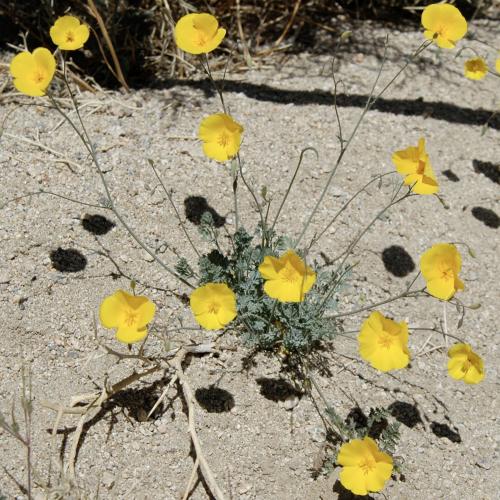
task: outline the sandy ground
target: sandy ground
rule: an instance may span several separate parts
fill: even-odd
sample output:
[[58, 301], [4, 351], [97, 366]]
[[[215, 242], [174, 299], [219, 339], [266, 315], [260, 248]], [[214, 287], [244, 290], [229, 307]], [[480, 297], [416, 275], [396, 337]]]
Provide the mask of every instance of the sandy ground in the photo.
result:
[[[462, 277], [467, 289], [458, 296], [465, 304], [481, 303], [481, 309], [467, 312], [460, 332], [456, 328], [459, 317], [453, 306], [446, 308], [449, 332], [465, 337], [484, 358], [488, 375], [481, 385], [470, 387], [447, 377], [445, 343], [439, 335], [415, 330], [409, 338], [414, 358], [409, 369], [389, 375], [380, 374], [358, 359], [356, 342], [339, 337], [327, 351], [330, 375], [317, 376], [323, 392], [343, 417], [358, 406], [365, 412], [375, 406], [400, 410], [401, 440], [396, 453], [403, 462], [404, 480], [391, 480], [384, 491], [386, 498], [448, 499], [453, 498], [495, 499], [499, 489], [497, 376], [498, 278], [498, 204], [500, 121], [498, 115], [483, 134], [482, 125], [500, 101], [500, 79], [490, 76], [480, 83], [462, 77], [463, 55], [430, 49], [383, 98], [376, 109], [369, 112], [313, 225], [318, 229], [371, 175], [392, 170], [390, 154], [425, 137], [447, 209], [434, 197], [412, 199], [389, 212], [359, 244], [351, 261], [360, 261], [340, 303], [341, 312], [397, 294], [414, 274], [396, 277], [389, 247], [402, 246], [407, 268], [432, 244], [444, 241], [465, 242], [475, 250], [475, 260], [464, 251]], [[77, 419], [64, 417], [53, 449], [49, 444], [54, 413], [42, 407], [41, 400], [67, 402], [72, 395], [93, 391], [109, 369], [112, 382], [132, 371], [132, 362], [113, 367], [114, 359], [97, 350], [92, 319], [102, 299], [119, 287], [128, 288], [129, 276], [146, 285], [137, 286], [159, 306], [153, 335], [147, 344], [147, 353], [156, 354], [163, 348], [158, 333], [180, 325], [195, 326], [189, 311], [173, 293], [187, 292], [145, 255], [118, 224], [105, 234], [95, 235], [81, 219], [96, 213], [118, 221], [108, 213], [43, 194], [5, 205], [0, 212], [0, 277], [2, 333], [0, 337], [0, 410], [8, 415], [13, 400], [18, 411], [22, 364], [31, 364], [34, 398], [34, 466], [46, 477], [50, 457], [66, 456]], [[311, 400], [305, 396], [290, 412], [282, 402], [288, 391], [277, 360], [258, 355], [248, 371], [241, 368], [249, 351], [230, 333], [220, 343], [233, 349], [214, 356], [192, 358], [185, 370], [198, 397], [196, 407], [198, 435], [226, 498], [270, 500], [350, 498], [337, 482], [338, 472], [313, 478], [325, 438], [321, 420]], [[219, 110], [218, 100], [205, 84], [166, 84], [160, 89], [135, 91], [130, 94], [80, 95], [84, 113], [119, 209], [150, 246], [159, 248], [169, 265], [177, 259], [164, 243], [195, 261], [171, 209], [146, 160], [153, 158], [183, 215], [187, 197], [202, 196], [234, 228], [230, 179], [227, 167], [205, 160], [195, 134], [202, 116]], [[279, 224], [279, 230], [297, 235], [318, 195], [338, 151], [328, 57], [303, 54], [230, 76], [225, 97], [233, 115], [246, 127], [242, 151], [247, 177], [258, 190], [263, 185], [279, 201], [303, 146], [318, 149], [319, 162], [310, 154]], [[78, 482], [86, 493], [104, 498], [176, 499], [182, 496], [193, 466], [185, 409], [175, 387], [150, 421], [141, 421], [169, 380], [158, 375], [148, 378], [112, 400], [85, 429], [77, 459]], [[1, 201], [44, 188], [89, 203], [98, 203], [103, 189], [80, 143], [45, 100], [10, 96], [1, 101], [0, 120], [6, 119], [0, 154], [2, 168]], [[339, 111], [345, 132], [353, 128], [379, 67], [385, 31], [369, 26], [349, 44], [338, 69], [342, 82]], [[392, 189], [388, 183], [359, 198], [317, 247], [329, 257], [335, 257], [386, 202]], [[26, 465], [21, 447], [0, 430], [0, 493], [9, 498], [24, 498], [14, 481], [25, 484]], [[440, 326], [444, 307], [435, 299], [401, 301], [382, 307], [383, 312], [418, 327]], [[401, 55], [421, 43], [421, 33], [392, 32], [388, 60], [379, 88], [395, 74]], [[247, 192], [240, 190], [243, 224], [252, 229], [257, 219]], [[214, 335], [194, 330], [168, 334], [171, 342], [205, 341]], [[498, 26], [475, 26], [480, 39], [499, 41]], [[366, 314], [345, 320], [346, 331], [358, 329]], [[209, 497], [202, 482], [197, 484], [191, 499]], [[111, 332], [99, 328], [99, 338], [114, 346]], [[205, 248], [193, 224], [187, 223], [200, 249]], [[23, 140], [39, 141], [58, 153], [41, 149]], [[69, 263], [66, 254], [57, 249], [76, 251]], [[485, 46], [471, 43], [478, 51], [485, 52]], [[491, 63], [496, 53], [488, 50]]]

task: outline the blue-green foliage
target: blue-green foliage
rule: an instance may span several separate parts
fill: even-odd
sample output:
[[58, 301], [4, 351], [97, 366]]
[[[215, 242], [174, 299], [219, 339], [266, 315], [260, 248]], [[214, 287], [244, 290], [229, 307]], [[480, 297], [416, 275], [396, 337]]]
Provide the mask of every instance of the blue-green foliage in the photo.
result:
[[[238, 314], [236, 320], [230, 325], [240, 327], [244, 341], [257, 349], [272, 350], [293, 353], [308, 353], [317, 346], [321, 340], [333, 337], [336, 332], [336, 325], [325, 317], [325, 312], [330, 312], [336, 308], [338, 292], [346, 277], [346, 272], [337, 277], [332, 271], [320, 268], [315, 262], [312, 266], [317, 274], [317, 280], [313, 288], [307, 293], [305, 301], [300, 303], [281, 303], [270, 298], [263, 291], [264, 281], [257, 269], [266, 255], [278, 256], [291, 246], [291, 242], [267, 230], [263, 233], [260, 225], [254, 235], [249, 234], [244, 228], [240, 227], [231, 238], [230, 251], [225, 255], [221, 249], [218, 230], [214, 226], [210, 213], [204, 213], [199, 228], [201, 235], [215, 246], [213, 250], [199, 258], [199, 286], [211, 282], [227, 284], [237, 295]], [[187, 277], [187, 273], [193, 276], [193, 272], [186, 262], [179, 261], [176, 271]]]

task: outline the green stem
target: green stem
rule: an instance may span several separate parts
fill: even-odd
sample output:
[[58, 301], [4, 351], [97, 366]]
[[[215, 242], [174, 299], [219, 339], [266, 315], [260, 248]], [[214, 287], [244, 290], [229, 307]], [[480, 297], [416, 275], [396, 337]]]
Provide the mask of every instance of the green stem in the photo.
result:
[[348, 316], [356, 314], [360, 312], [366, 311], [387, 303], [392, 302], [399, 299], [416, 295], [424, 291], [426, 289], [424, 288], [420, 290], [412, 291], [411, 292], [409, 288], [402, 293], [388, 299], [360, 308], [346, 312], [330, 316], [327, 317], [330, 319], [334, 319]]
[[383, 174], [378, 175], [372, 179], [368, 182], [349, 199], [341, 208], [323, 230], [316, 236], [312, 240], [308, 248], [311, 249], [313, 245], [315, 245], [330, 227], [334, 224], [337, 219], [357, 197], [359, 195], [367, 189], [371, 184], [385, 176], [392, 175], [396, 172], [391, 171]]
[[[341, 262], [337, 268], [337, 274], [345, 263], [352, 251], [369, 229], [374, 225], [376, 221], [380, 219], [383, 214], [389, 209], [398, 203], [402, 201], [411, 196], [411, 189], [406, 194], [396, 200], [392, 199], [390, 203], [377, 213], [377, 214], [370, 222], [357, 236], [350, 244], [344, 253], [344, 257]], [[404, 183], [401, 183], [400, 187], [398, 191]]]
[[200, 254], [198, 250], [191, 239], [183, 221], [175, 204], [173, 201], [171, 193], [167, 189], [161, 178], [158, 173], [152, 159], [148, 159], [148, 163], [149, 163], [158, 181], [162, 187], [174, 211], [182, 229], [188, 241], [199, 258]]
[[80, 113], [79, 108], [64, 71], [63, 76], [68, 91], [83, 132], [80, 132], [76, 126], [69, 117], [62, 109], [52, 95], [47, 93], [50, 100], [56, 109], [70, 125], [77, 134], [90, 154], [96, 167], [106, 194], [107, 199], [111, 209], [117, 218], [132, 237], [141, 247], [145, 251], [162, 267], [170, 274], [175, 277], [189, 288], [194, 289], [195, 287], [163, 262], [163, 261], [142, 242], [115, 207], [110, 191], [101, 168], [93, 145], [86, 129]]
[[282, 209], [287, 199], [296, 178], [302, 163], [305, 153], [310, 150], [316, 152], [316, 158], [319, 159], [319, 155], [316, 149], [312, 147], [306, 147], [301, 151], [298, 164], [297, 165], [292, 178], [289, 184], [286, 192], [283, 198], [278, 210], [276, 214], [272, 225], [270, 231], [271, 232], [273, 231], [276, 224], [280, 215]]
[[[359, 117], [349, 138], [345, 143], [342, 139], [340, 146], [340, 152], [333, 168], [328, 178], [325, 186], [319, 198], [295, 243], [296, 248], [302, 239], [325, 196], [328, 191], [334, 176], [342, 160], [345, 153], [349, 147], [359, 128], [367, 112], [372, 108], [375, 103], [385, 92], [415, 58], [433, 42], [431, 41], [426, 41], [421, 44], [394, 76], [374, 98], [373, 96], [384, 66], [386, 59], [388, 44], [388, 37], [386, 40], [382, 62], [371, 90], [365, 106]], [[334, 92], [334, 103], [336, 106], [337, 91], [336, 93], [337, 86], [335, 83]]]
[[233, 159], [231, 163], [231, 167], [232, 187], [234, 204], [235, 220], [235, 231], [238, 231], [239, 225], [239, 221], [238, 202], [237, 198], [238, 176], [238, 168]]

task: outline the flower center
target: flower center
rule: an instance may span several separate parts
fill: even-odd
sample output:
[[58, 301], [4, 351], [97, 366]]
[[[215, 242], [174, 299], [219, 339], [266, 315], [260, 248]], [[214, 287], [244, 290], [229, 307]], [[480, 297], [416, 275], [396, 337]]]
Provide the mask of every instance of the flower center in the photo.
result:
[[200, 31], [197, 32], [197, 36], [196, 43], [201, 47], [202, 47], [206, 45], [208, 41], [208, 37], [207, 36], [204, 32]]
[[281, 275], [281, 279], [289, 283], [293, 283], [297, 282], [300, 278], [300, 276], [298, 272], [289, 264], [287, 264], [282, 270], [280, 273]]
[[39, 69], [37, 69], [33, 75], [33, 79], [36, 84], [39, 84], [43, 82], [45, 78], [45, 73], [43, 70]]
[[477, 61], [473, 61], [469, 63], [470, 67], [469, 66], [470, 71], [476, 72], [482, 70], [480, 63]]
[[383, 348], [389, 349], [392, 345], [394, 340], [393, 336], [385, 332], [383, 332], [380, 336], [379, 334], [377, 341], [379, 345]]
[[229, 142], [229, 136], [224, 132], [222, 132], [218, 137], [217, 144], [218, 142], [218, 145], [224, 148], [227, 147], [227, 146]]
[[208, 313], [215, 314], [217, 314], [218, 313], [220, 308], [220, 304], [216, 302], [213, 302], [208, 305]]
[[71, 43], [75, 41], [75, 36], [73, 32], [72, 31], [68, 31], [66, 34], [66, 42]]
[[447, 268], [442, 269], [441, 274], [442, 274], [441, 278], [444, 280], [448, 281], [449, 280], [454, 280], [454, 274], [453, 270], [449, 267], [445, 267]]
[[463, 364], [461, 368], [461, 370], [464, 374], [468, 372], [472, 365], [472, 360], [471, 362], [470, 358], [467, 358], [467, 359]]
[[127, 326], [130, 327], [137, 323], [138, 317], [138, 313], [137, 313], [132, 310], [128, 310], [126, 313], [126, 316], [124, 321]]
[[425, 161], [419, 160], [418, 163], [417, 170], [416, 168], [416, 173], [419, 175], [423, 175], [425, 170]]
[[366, 456], [360, 461], [359, 466], [362, 470], [362, 472], [366, 475], [368, 474], [375, 469], [376, 465], [376, 463], [373, 457], [369, 456]]

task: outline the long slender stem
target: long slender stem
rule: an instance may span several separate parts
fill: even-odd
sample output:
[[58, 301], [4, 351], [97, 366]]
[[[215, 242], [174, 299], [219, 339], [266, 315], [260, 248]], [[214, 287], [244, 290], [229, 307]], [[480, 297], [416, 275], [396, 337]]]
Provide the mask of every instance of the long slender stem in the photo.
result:
[[[393, 198], [390, 203], [377, 213], [376, 215], [370, 222], [356, 237], [349, 245], [344, 253], [344, 257], [341, 262], [337, 268], [337, 274], [345, 263], [347, 259], [355, 247], [367, 232], [384, 213], [393, 206], [411, 196], [411, 189], [400, 198], [395, 199]], [[401, 182], [400, 188], [403, 184]]]
[[[325, 186], [319, 198], [295, 243], [295, 247], [298, 246], [329, 189], [330, 185], [347, 149], [348, 149], [360, 126], [367, 112], [372, 108], [375, 103], [404, 71], [411, 62], [424, 50], [433, 42], [431, 41], [426, 41], [421, 44], [394, 76], [374, 98], [373, 96], [384, 66], [386, 59], [388, 44], [388, 38], [386, 40], [382, 62], [371, 90], [365, 106], [358, 119], [351, 134], [347, 140], [341, 140], [340, 151], [334, 166], [328, 178]], [[336, 103], [337, 93], [337, 85], [335, 82], [334, 91], [334, 103]]]
[[131, 228], [120, 213], [116, 208], [103, 172], [100, 166], [95, 150], [80, 114], [77, 102], [71, 89], [65, 73], [63, 73], [65, 83], [67, 88], [76, 113], [83, 132], [80, 132], [69, 116], [65, 113], [51, 94], [47, 93], [48, 97], [55, 108], [64, 118], [77, 134], [88, 151], [96, 167], [106, 194], [107, 199], [111, 209], [120, 222], [133, 238], [141, 247], [145, 251], [170, 274], [175, 277], [188, 287], [194, 290], [194, 286], [168, 266], [146, 245], [142, 241]]
[[392, 175], [396, 172], [388, 172], [383, 174], [378, 175], [372, 179], [368, 182], [349, 199], [339, 210], [331, 220], [321, 232], [313, 238], [308, 248], [311, 249], [319, 240], [325, 233], [335, 222], [340, 215], [346, 210], [351, 203], [373, 183], [378, 180], [385, 176]]
[[263, 213], [262, 214], [262, 209], [255, 193], [245, 178], [243, 172], [242, 163], [238, 152], [237, 158], [239, 169], [239, 173], [244, 184], [247, 189], [251, 195], [258, 210], [260, 218], [262, 229], [262, 241], [261, 245], [263, 249], [265, 239], [265, 235], [266, 231]]
[[[307, 376], [318, 393], [326, 408], [327, 409], [333, 409], [327, 400], [315, 379], [312, 375], [308, 369]], [[341, 429], [335, 426], [331, 418], [328, 418], [328, 422], [337, 434], [339, 438], [343, 441], [345, 441], [343, 434]]]
[[360, 312], [366, 311], [393, 301], [398, 300], [405, 297], [408, 297], [419, 294], [425, 290], [425, 288], [419, 290], [411, 291], [408, 287], [404, 292], [385, 300], [360, 308], [346, 312], [333, 315], [327, 317], [330, 319], [334, 319], [348, 316], [356, 314]]
[[[331, 171], [324, 188], [323, 189], [320, 196], [303, 227], [303, 228], [295, 243], [295, 248], [299, 245], [311, 222], [329, 189], [334, 176], [346, 152], [357, 132], [365, 116], [372, 104], [372, 99], [375, 89], [380, 77], [385, 64], [387, 49], [387, 39], [386, 41], [383, 58], [383, 59], [365, 106], [358, 119], [349, 138], [345, 143], [342, 141], [340, 145], [340, 151], [334, 166]], [[334, 92], [334, 99], [336, 99], [336, 86]]]
[[316, 157], [318, 160], [319, 155], [316, 149], [312, 147], [306, 147], [301, 151], [298, 163], [295, 170], [292, 178], [289, 184], [286, 192], [279, 207], [270, 230], [272, 232], [279, 218], [282, 209], [287, 199], [298, 173], [302, 163], [305, 153], [310, 150], [316, 152]]
[[51, 195], [74, 203], [82, 204], [81, 205], [100, 209], [111, 210], [110, 207], [103, 205], [89, 203], [79, 200], [67, 197], [63, 195], [50, 191], [42, 190], [34, 192], [28, 193], [6, 201], [0, 207], [1, 208], [10, 203], [20, 200], [24, 198], [29, 198], [33, 196], [45, 194]]
[[238, 176], [238, 168], [233, 159], [231, 163], [231, 168], [232, 186], [234, 206], [235, 218], [235, 231], [238, 231], [239, 225], [238, 199], [237, 198]]
[[186, 238], [199, 258], [200, 254], [189, 235], [184, 222], [181, 217], [174, 202], [173, 201], [171, 193], [167, 189], [160, 176], [156, 168], [152, 159], [148, 159], [148, 163], [149, 163], [158, 181], [162, 187], [174, 211]]
[[224, 99], [223, 92], [221, 88], [220, 89], [212, 75], [209, 63], [208, 54], [205, 54], [205, 61], [207, 66], [205, 67], [202, 63], [202, 66], [205, 72], [209, 78], [214, 88], [218, 94], [220, 99], [224, 114], [228, 114]]

